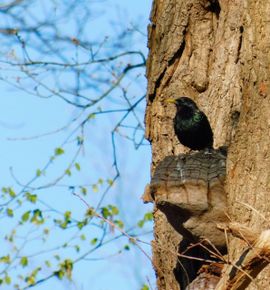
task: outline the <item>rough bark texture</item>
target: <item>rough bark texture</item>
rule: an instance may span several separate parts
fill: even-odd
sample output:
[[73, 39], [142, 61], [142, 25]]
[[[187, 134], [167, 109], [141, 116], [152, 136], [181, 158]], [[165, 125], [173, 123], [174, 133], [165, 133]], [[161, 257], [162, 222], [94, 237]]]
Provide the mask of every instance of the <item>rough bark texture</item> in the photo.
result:
[[[229, 199], [229, 212], [231, 220], [241, 223], [258, 231], [269, 227], [270, 210], [270, 152], [269, 148], [270, 122], [270, 83], [269, 79], [270, 71], [270, 2], [263, 0], [191, 0], [154, 0], [149, 28], [149, 47], [150, 51], [147, 66], [148, 90], [148, 99], [146, 115], [146, 136], [152, 144], [153, 161], [152, 170], [167, 155], [178, 154], [186, 150], [179, 144], [173, 132], [172, 119], [175, 113], [174, 105], [164, 103], [164, 99], [185, 95], [193, 98], [208, 117], [214, 132], [215, 148], [225, 144], [229, 146], [226, 187]], [[155, 240], [153, 244], [153, 258], [157, 276], [158, 290], [179, 290], [180, 288], [174, 274], [174, 269], [177, 262], [177, 252], [181, 237], [168, 222], [165, 215], [156, 207], [154, 211], [155, 227]], [[268, 266], [247, 289], [267, 288], [270, 284], [270, 269]], [[244, 243], [234, 238], [230, 242], [229, 259], [234, 260], [243, 248]]]
[[247, 245], [245, 249], [238, 258], [237, 260], [233, 261], [230, 265], [226, 267], [225, 271], [222, 273], [222, 277], [216, 286], [215, 290], [241, 290], [245, 289], [249, 286], [251, 282], [255, 280], [258, 275], [263, 269], [269, 265], [270, 251], [270, 230], [264, 230], [260, 234], [243, 225], [233, 222], [235, 223], [228, 223], [226, 226], [230, 233], [234, 236], [243, 240]]

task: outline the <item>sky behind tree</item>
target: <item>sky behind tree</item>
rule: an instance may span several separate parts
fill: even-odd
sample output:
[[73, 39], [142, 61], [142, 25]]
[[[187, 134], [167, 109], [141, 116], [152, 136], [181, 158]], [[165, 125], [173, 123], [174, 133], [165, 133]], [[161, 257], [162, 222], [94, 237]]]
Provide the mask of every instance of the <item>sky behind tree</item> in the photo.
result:
[[[72, 128], [60, 130], [55, 134], [43, 135], [49, 132], [57, 131], [68, 123], [78, 114], [79, 110], [57, 98], [45, 99], [39, 98], [8, 84], [1, 80], [2, 97], [0, 101], [1, 119], [0, 117], [2, 162], [0, 167], [1, 181], [1, 187], [11, 186], [18, 189], [18, 184], [25, 184], [35, 176], [36, 172], [46, 163], [67, 137]], [[134, 246], [123, 254], [123, 248], [129, 241], [125, 238], [120, 241], [103, 247], [92, 256], [74, 267], [73, 282], [53, 278], [45, 283], [41, 283], [36, 289], [75, 289], [112, 290], [139, 289], [148, 279], [154, 284], [152, 265], [145, 255]], [[134, 221], [140, 220], [147, 211], [151, 210], [151, 206], [142, 203], [139, 196], [143, 193], [144, 185], [149, 182], [150, 164], [150, 146], [145, 142], [138, 150], [134, 150], [134, 145], [125, 138], [116, 137], [116, 151], [121, 177], [105, 198], [105, 203], [116, 203], [120, 210], [121, 219], [125, 221], [126, 228], [134, 226]], [[100, 40], [106, 37], [112, 38], [120, 35], [121, 30], [138, 29], [138, 36], [131, 45], [130, 50], [139, 50], [147, 54], [146, 37], [151, 1], [140, 0], [135, 2], [131, 1], [110, 0], [94, 3], [92, 26], [89, 32], [95, 38]], [[63, 179], [62, 185], [71, 183], [82, 184], [97, 183], [100, 178], [110, 178], [114, 173], [110, 132], [113, 125], [120, 117], [111, 115], [104, 116], [100, 115], [95, 117], [85, 129], [86, 143], [80, 158], [80, 171], [72, 173], [72, 177]], [[66, 192], [60, 185], [54, 188], [43, 188], [39, 192], [43, 201], [62, 213], [71, 208], [76, 218], [80, 219], [86, 209], [84, 204], [75, 196]], [[35, 183], [37, 187], [53, 180], [65, 167], [74, 152], [74, 148], [68, 143], [65, 149], [65, 153], [55, 160], [50, 168], [42, 178]], [[142, 94], [146, 92], [146, 80], [141, 75], [138, 83], [130, 85], [128, 79], [124, 85], [131, 87], [133, 95]], [[12, 229], [16, 223], [12, 218], [8, 219], [0, 218], [1, 237], [7, 234], [7, 230]], [[24, 255], [41, 250], [39, 242], [32, 241], [26, 249]], [[94, 192], [86, 198], [89, 205], [96, 205], [101, 196]], [[46, 241], [46, 245], [54, 245], [62, 239], [59, 233]], [[151, 238], [151, 224], [145, 227], [146, 236], [141, 238], [149, 242]], [[0, 257], [10, 250], [9, 245], [2, 240]], [[7, 72], [12, 77], [16, 78], [16, 73], [4, 71], [4, 63], [0, 72], [0, 78], [5, 79]], [[33, 264], [44, 263], [45, 256], [32, 259]], [[139, 116], [143, 122], [145, 100], [139, 109]], [[116, 109], [119, 104], [113, 99], [109, 99], [109, 105]], [[37, 18], [41, 14], [44, 6], [38, 5], [36, 9]], [[14, 213], [16, 218], [25, 212], [25, 208]], [[148, 244], [144, 249], [151, 255], [151, 250]], [[96, 128], [100, 118], [102, 123], [101, 127]], [[73, 30], [72, 26], [65, 27], [66, 30]], [[71, 249], [68, 253], [73, 254], [75, 249]], [[22, 230], [33, 231], [30, 227]], [[119, 233], [115, 232], [115, 240]]]

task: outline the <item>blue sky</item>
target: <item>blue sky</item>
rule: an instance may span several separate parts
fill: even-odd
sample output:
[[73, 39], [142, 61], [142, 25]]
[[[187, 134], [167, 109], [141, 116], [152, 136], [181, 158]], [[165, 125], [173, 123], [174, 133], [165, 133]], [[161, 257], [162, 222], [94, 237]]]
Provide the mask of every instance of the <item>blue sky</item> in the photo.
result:
[[[18, 190], [18, 182], [25, 184], [36, 174], [36, 170], [43, 167], [70, 132], [71, 128], [46, 136], [35, 138], [30, 138], [54, 131], [62, 127], [78, 114], [78, 110], [57, 98], [46, 99], [38, 98], [8, 85], [4, 82], [0, 82], [2, 94], [0, 105], [1, 151], [2, 155], [0, 169], [1, 187], [10, 186]], [[154, 275], [151, 264], [148, 260], [136, 247], [131, 245], [131, 250], [123, 254], [117, 254], [129, 241], [123, 237], [119, 242], [110, 244], [96, 252], [90, 257], [95, 261], [83, 261], [74, 268], [73, 283], [53, 278], [35, 289], [73, 289], [114, 290], [139, 289], [149, 279], [154, 286]], [[151, 210], [152, 206], [143, 204], [140, 197], [150, 177], [150, 145], [145, 145], [135, 150], [133, 144], [124, 138], [117, 136], [116, 141], [117, 155], [121, 177], [104, 200], [104, 204], [113, 203], [119, 207], [121, 217], [125, 222], [126, 228], [131, 226], [143, 217], [144, 213]], [[81, 172], [73, 171], [72, 179], [64, 178], [62, 184], [87, 184], [95, 183], [101, 177], [105, 179], [114, 175], [110, 130], [120, 115], [99, 115], [85, 127], [85, 134], [86, 138], [84, 152], [80, 156]], [[93, 33], [93, 37], [110, 35], [121, 30], [123, 26], [132, 27], [139, 22], [141, 31], [145, 34], [152, 1], [140, 0], [136, 1], [110, 0], [96, 6], [96, 12], [100, 11], [101, 15], [92, 20], [93, 30], [88, 33]], [[44, 201], [61, 212], [71, 209], [77, 219], [81, 218], [86, 209], [84, 204], [77, 198], [60, 187], [55, 187], [38, 191], [39, 197]], [[65, 148], [65, 153], [54, 161], [49, 170], [34, 185], [38, 186], [50, 182], [63, 171], [74, 153], [74, 147], [72, 143], [68, 143]], [[30, 254], [61, 240], [61, 232], [48, 239], [45, 246], [35, 241], [25, 248], [23, 255]], [[15, 219], [0, 219], [0, 231], [2, 236], [15, 225], [15, 220], [19, 218], [26, 209], [19, 209], [15, 214]], [[128, 79], [124, 85], [131, 87], [131, 94], [137, 95], [145, 93], [146, 87], [146, 80], [141, 75], [139, 83], [131, 86]], [[141, 35], [130, 49], [142, 50], [146, 55], [146, 37]], [[87, 196], [87, 202], [94, 206], [101, 196], [94, 192]], [[33, 266], [44, 262], [45, 257], [41, 256], [31, 260]], [[143, 120], [144, 103], [139, 110], [139, 116]], [[24, 227], [18, 230], [22, 235], [31, 228]], [[149, 242], [152, 237], [150, 233], [141, 238]], [[108, 104], [117, 108], [118, 104], [110, 99]], [[1, 257], [6, 249], [10, 249], [7, 244], [3, 244]], [[3, 79], [9, 72], [3, 71], [3, 66], [0, 75]], [[151, 231], [151, 224], [146, 225], [145, 232]], [[145, 249], [150, 255], [152, 250], [146, 245]], [[11, 167], [14, 176], [11, 175]], [[81, 247], [87, 249], [87, 245]]]

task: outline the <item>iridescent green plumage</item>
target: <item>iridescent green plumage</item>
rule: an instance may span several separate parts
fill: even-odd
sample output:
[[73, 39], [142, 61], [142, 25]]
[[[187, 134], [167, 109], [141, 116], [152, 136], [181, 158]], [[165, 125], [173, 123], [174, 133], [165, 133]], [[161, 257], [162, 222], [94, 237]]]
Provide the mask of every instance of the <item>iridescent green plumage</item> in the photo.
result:
[[181, 144], [185, 145], [193, 150], [201, 150], [206, 148], [213, 149], [213, 134], [208, 120], [206, 116], [203, 112], [199, 110], [196, 104], [190, 99], [186, 97], [182, 97], [174, 101], [177, 108], [177, 112], [174, 121], [174, 129], [177, 136]]

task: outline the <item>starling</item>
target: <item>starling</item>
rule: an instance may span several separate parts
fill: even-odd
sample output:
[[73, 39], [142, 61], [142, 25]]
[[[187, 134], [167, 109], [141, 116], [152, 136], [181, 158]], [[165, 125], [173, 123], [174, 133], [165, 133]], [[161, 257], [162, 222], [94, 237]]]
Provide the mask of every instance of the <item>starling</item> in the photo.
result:
[[193, 150], [212, 149], [213, 147], [213, 135], [211, 127], [207, 118], [204, 112], [200, 111], [195, 102], [187, 97], [181, 97], [177, 99], [168, 99], [167, 102], [175, 103], [177, 110], [174, 120], [174, 130], [181, 144], [188, 147]]

